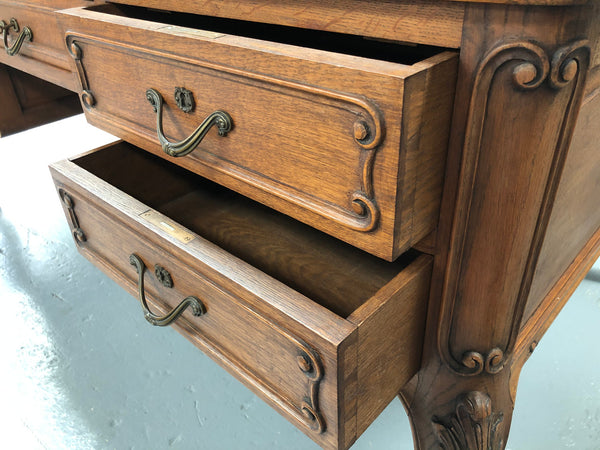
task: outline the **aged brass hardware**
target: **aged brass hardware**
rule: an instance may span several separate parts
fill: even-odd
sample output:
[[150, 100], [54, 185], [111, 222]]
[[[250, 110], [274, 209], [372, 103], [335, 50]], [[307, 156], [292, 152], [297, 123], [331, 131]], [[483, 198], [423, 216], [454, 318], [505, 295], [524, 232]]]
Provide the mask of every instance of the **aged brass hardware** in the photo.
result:
[[8, 40], [8, 35], [11, 29], [18, 33], [20, 29], [18, 22], [15, 18], [11, 18], [9, 24], [3, 21], [4, 20], [0, 21], [0, 30], [2, 31], [2, 35], [4, 46], [6, 51], [9, 56], [13, 56], [17, 54], [20, 50], [23, 43], [27, 40], [31, 41], [33, 38], [33, 34], [31, 29], [26, 25], [13, 43], [13, 45], [9, 47]]
[[179, 142], [172, 143], [168, 141], [163, 132], [162, 121], [162, 111], [163, 99], [160, 93], [154, 89], [148, 89], [145, 96], [152, 106], [157, 114], [157, 132], [158, 138], [164, 152], [170, 156], [179, 157], [184, 156], [192, 152], [200, 143], [211, 128], [216, 124], [219, 136], [226, 136], [233, 126], [232, 118], [227, 112], [218, 110], [209, 115], [196, 129], [190, 136]]
[[182, 87], [175, 87], [174, 97], [177, 105], [182, 111], [187, 113], [192, 112], [195, 107], [195, 103], [194, 98], [192, 92]]
[[62, 189], [59, 189], [59, 195], [63, 204], [67, 207], [68, 213], [72, 228], [72, 234], [77, 244], [83, 243], [87, 240], [86, 235], [80, 227], [74, 208], [75, 208], [75, 203], [72, 198], [67, 192]]
[[144, 274], [146, 267], [140, 257], [135, 254], [131, 254], [129, 258], [131, 264], [135, 267], [138, 274], [138, 297], [143, 309], [145, 318], [150, 324], [157, 326], [166, 326], [175, 320], [190, 306], [192, 313], [196, 316], [200, 316], [206, 313], [206, 309], [202, 302], [197, 298], [193, 296], [189, 296], [184, 299], [170, 312], [163, 316], [156, 315], [150, 311], [147, 302], [144, 291]]
[[156, 264], [154, 268], [154, 272], [157, 279], [164, 287], [171, 288], [173, 287], [173, 283], [172, 278], [169, 272], [163, 267], [157, 264]]

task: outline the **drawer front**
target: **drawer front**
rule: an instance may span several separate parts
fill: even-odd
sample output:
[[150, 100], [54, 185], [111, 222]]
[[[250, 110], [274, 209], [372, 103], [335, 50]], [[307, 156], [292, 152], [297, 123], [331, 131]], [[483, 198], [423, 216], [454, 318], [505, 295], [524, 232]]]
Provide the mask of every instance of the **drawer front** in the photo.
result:
[[6, 24], [2, 32], [3, 48], [0, 52], [0, 62], [24, 71], [36, 76], [74, 91], [77, 89], [78, 82], [74, 74], [71, 70], [71, 62], [55, 17], [55, 10], [59, 9], [91, 4], [93, 1], [77, 0], [71, 0], [53, 1], [41, 0], [20, 2], [8, 1], [0, 1], [0, 19]]
[[[434, 229], [437, 217], [456, 63], [455, 54], [445, 53], [410, 66], [309, 49], [118, 16], [95, 10], [80, 9], [61, 13], [61, 21], [67, 33], [67, 43], [74, 58], [81, 81], [82, 101], [89, 121], [141, 147], [378, 256], [391, 260]], [[220, 135], [217, 125], [209, 129], [192, 152], [178, 158], [165, 154], [166, 140], [177, 143], [192, 135], [197, 126], [217, 111], [225, 111], [231, 118], [231, 130]], [[164, 103], [156, 108], [148, 99], [147, 90], [154, 89]], [[161, 147], [158, 128], [164, 136]]]
[[[343, 357], [344, 344], [325, 340], [306, 329], [301, 323], [287, 320], [283, 323], [261, 312], [219, 280], [215, 280], [203, 272], [201, 261], [187, 266], [180, 254], [165, 242], [157, 242], [156, 235], [131, 219], [120, 216], [115, 210], [100, 203], [76, 186], [58, 181], [59, 195], [70, 197], [79, 225], [85, 234], [85, 242], [78, 242], [81, 253], [101, 268], [134, 296], [138, 296], [138, 273], [130, 261], [130, 255], [136, 254], [147, 267], [144, 276], [144, 289], [151, 309], [154, 313], [162, 315], [176, 307], [185, 297], [194, 296], [201, 300], [206, 312], [201, 316], [195, 318], [189, 307], [173, 325], [191, 341], [276, 408], [312, 438], [326, 443], [336, 436], [338, 411], [338, 358]], [[173, 288], [164, 287], [153, 272], [156, 263], [168, 271], [173, 282]]]
[[[102, 267], [136, 297], [139, 275], [129, 259], [132, 254], [138, 256], [147, 268], [143, 276], [145, 296], [149, 297], [150, 309], [158, 315], [163, 315], [175, 308], [185, 297], [192, 296], [200, 299], [206, 313], [196, 318], [189, 307], [176, 323], [186, 336], [260, 393], [270, 399], [298, 424], [318, 434], [325, 430], [324, 415], [331, 429], [337, 429], [335, 421], [337, 405], [325, 400], [337, 397], [337, 352], [333, 345], [312, 336], [298, 324], [290, 328], [259, 312], [225, 286], [218, 284], [195, 266], [185, 266], [164, 244], [154, 245], [151, 234], [123, 222], [106, 210], [88, 201], [85, 194], [67, 186], [62, 190], [73, 199], [79, 223], [86, 236], [86, 242], [79, 245], [83, 254]], [[173, 284], [171, 288], [162, 285], [155, 272], [156, 264], [168, 272]], [[313, 345], [306, 344], [305, 339], [309, 339]]]
[[[51, 171], [79, 251], [141, 301], [157, 316], [168, 313], [191, 295], [201, 302], [204, 314], [198, 316], [189, 308], [172, 323], [180, 332], [264, 399], [324, 448], [348, 448], [417, 371], [420, 356], [431, 262], [429, 257], [411, 258], [401, 270], [382, 281], [382, 286], [344, 318], [336, 314], [189, 230], [70, 161], [53, 164]], [[181, 195], [176, 187], [157, 188], [155, 180], [160, 178], [167, 187], [173, 179], [159, 172], [136, 171], [135, 158], [128, 161], [125, 177], [135, 177], [134, 184], [144, 183], [139, 192], [155, 189], [160, 198]], [[361, 273], [347, 273], [346, 278], [360, 289]], [[301, 259], [298, 269], [312, 263], [302, 255], [288, 255], [290, 261]], [[103, 164], [115, 163], [117, 153], [107, 153]], [[106, 173], [123, 170], [107, 166]], [[145, 154], [136, 148], [136, 155]]]

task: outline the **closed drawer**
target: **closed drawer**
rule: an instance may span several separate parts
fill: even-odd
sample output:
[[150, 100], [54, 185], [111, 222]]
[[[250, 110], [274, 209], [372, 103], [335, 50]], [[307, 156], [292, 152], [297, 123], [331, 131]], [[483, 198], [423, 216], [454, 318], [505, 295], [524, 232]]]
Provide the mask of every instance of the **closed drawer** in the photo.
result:
[[[150, 308], [156, 315], [166, 313], [184, 298], [195, 295], [202, 303], [205, 313], [197, 317], [187, 310], [173, 324], [179, 331], [325, 448], [348, 448], [416, 372], [420, 361], [432, 257], [409, 252], [391, 264], [332, 238], [297, 221], [123, 142], [51, 166], [51, 171], [80, 252], [138, 298], [139, 274], [130, 257], [134, 254], [147, 268], [142, 277]], [[161, 283], [166, 277], [172, 279], [172, 288]]]
[[43, 0], [26, 0], [24, 1], [0, 1], [0, 18], [5, 24], [3, 35], [3, 48], [0, 52], [0, 62], [22, 70], [36, 76], [74, 91], [77, 89], [78, 83], [74, 74], [71, 70], [72, 65], [64, 43], [63, 34], [59, 30], [54, 11], [58, 9], [92, 4], [93, 0], [61, 0], [57, 1]]
[[[405, 47], [370, 39], [181, 14], [169, 14], [132, 7], [107, 5], [63, 11], [59, 16], [80, 77], [83, 103], [89, 122], [143, 148], [386, 260], [393, 260], [436, 228], [457, 64], [456, 54], [427, 47]], [[216, 111], [224, 111], [231, 117], [231, 129], [222, 137], [214, 125], [196, 147], [183, 145], [185, 156], [176, 157], [165, 154], [174, 151], [165, 141], [181, 142]], [[160, 120], [146, 93], [152, 88], [163, 100]], [[192, 110], [186, 112], [185, 101], [178, 104], [175, 98], [194, 99]], [[157, 127], [165, 138], [161, 146]], [[186, 27], [191, 23], [203, 29]]]

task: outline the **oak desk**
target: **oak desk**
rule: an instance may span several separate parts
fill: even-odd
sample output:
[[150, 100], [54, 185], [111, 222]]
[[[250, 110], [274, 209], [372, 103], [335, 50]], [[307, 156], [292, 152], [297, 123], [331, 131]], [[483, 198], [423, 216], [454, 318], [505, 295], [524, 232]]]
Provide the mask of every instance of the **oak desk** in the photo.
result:
[[[125, 140], [50, 167], [78, 249], [139, 299], [150, 324], [172, 325], [324, 448], [348, 448], [396, 395], [400, 395], [411, 417], [417, 448], [482, 449], [503, 447], [508, 436], [519, 371], [543, 334], [600, 253], [600, 163], [595, 144], [600, 113], [597, 6], [569, 1], [478, 2], [350, 0], [324, 3], [257, 0], [209, 2], [191, 1], [54, 2], [0, 2], [4, 47], [0, 62], [78, 93], [88, 121]], [[37, 81], [20, 82], [25, 76], [8, 68], [2, 95], [18, 100], [36, 89]], [[41, 111], [60, 111], [51, 105], [65, 102], [62, 94], [48, 95]], [[0, 130], [11, 130], [10, 118], [0, 117]]]

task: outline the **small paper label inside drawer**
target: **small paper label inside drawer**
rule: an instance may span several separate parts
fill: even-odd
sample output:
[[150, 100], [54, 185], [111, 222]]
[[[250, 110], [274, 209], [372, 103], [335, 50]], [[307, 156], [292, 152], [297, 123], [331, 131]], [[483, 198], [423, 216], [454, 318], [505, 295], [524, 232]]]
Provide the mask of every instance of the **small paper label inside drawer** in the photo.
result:
[[177, 224], [165, 219], [165, 217], [159, 213], [153, 210], [149, 210], [139, 215], [142, 217], [171, 236], [183, 243], [189, 243], [196, 237], [185, 229]]

